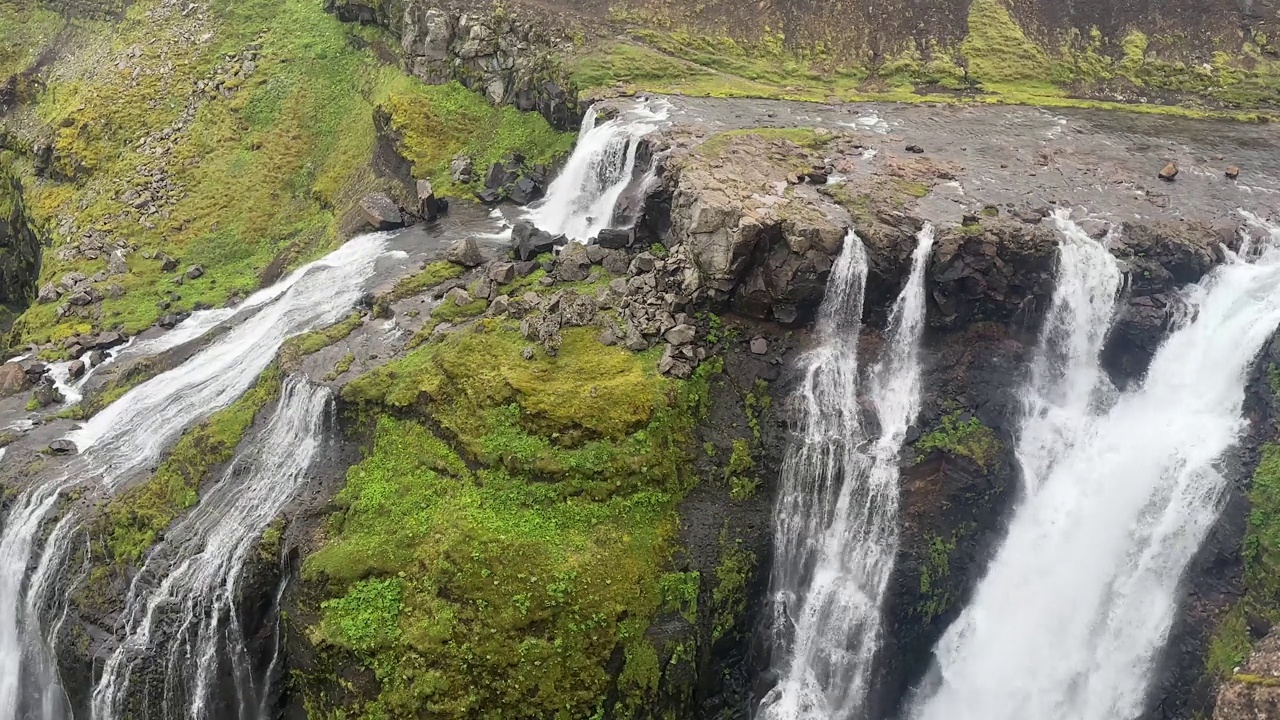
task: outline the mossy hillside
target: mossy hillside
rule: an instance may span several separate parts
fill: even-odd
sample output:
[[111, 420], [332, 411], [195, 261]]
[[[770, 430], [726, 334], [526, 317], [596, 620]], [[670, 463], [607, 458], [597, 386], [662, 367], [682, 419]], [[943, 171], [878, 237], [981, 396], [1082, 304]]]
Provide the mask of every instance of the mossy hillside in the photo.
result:
[[63, 25], [63, 19], [55, 12], [40, 4], [15, 0], [2, 0], [0, 4], [0, 86], [14, 75], [22, 72], [31, 66]]
[[[663, 379], [654, 372], [655, 358], [597, 344], [588, 329], [567, 330], [557, 357], [522, 358], [526, 342], [500, 321], [485, 319], [348, 384], [343, 397], [363, 415], [377, 415], [373, 446], [365, 460], [351, 470], [324, 547], [305, 561], [303, 576], [324, 589], [319, 621], [309, 630], [311, 640], [330, 653], [347, 653], [377, 677], [378, 690], [354, 703], [349, 697], [341, 711], [365, 717], [592, 717], [607, 709], [628, 715], [656, 690], [663, 663], [676, 650], [652, 645], [645, 632], [660, 612], [696, 617], [699, 574], [667, 572], [677, 526], [676, 503], [693, 482], [687, 458], [693, 426], [705, 411], [712, 362], [685, 383]], [[322, 679], [311, 678], [307, 688], [314, 708], [335, 702]], [[623, 668], [609, 669], [616, 652]]]
[[[108, 285], [120, 284], [125, 294], [103, 300], [101, 319], [56, 318], [57, 304], [34, 306], [18, 323], [23, 339], [40, 342], [103, 326], [117, 326], [131, 333], [151, 324], [161, 313], [221, 304], [231, 295], [256, 290], [264, 267], [293, 266], [333, 248], [349, 230], [353, 207], [366, 191], [394, 186], [374, 175], [369, 163], [377, 141], [372, 111], [379, 104], [409, 98], [415, 111], [438, 119], [427, 131], [441, 131], [440, 147], [471, 149], [485, 143], [486, 153], [501, 154], [518, 149], [534, 157], [544, 156], [543, 143], [566, 147], [565, 137], [526, 130], [542, 118], [491, 108], [458, 86], [430, 87], [377, 60], [363, 37], [377, 30], [343, 24], [310, 0], [213, 0], [198, 30], [213, 39], [197, 43], [181, 39], [190, 20], [179, 12], [160, 12], [158, 0], [145, 0], [130, 6], [121, 22], [86, 24], [79, 45], [89, 48], [113, 47], [112, 62], [92, 62], [74, 55], [53, 75], [34, 112], [54, 132], [55, 177], [28, 186], [34, 213], [50, 229], [73, 220], [76, 235], [91, 228], [138, 247], [129, 257], [130, 272], [101, 283], [104, 296]], [[178, 189], [158, 201], [156, 214], [144, 214], [123, 200], [147, 189], [138, 167], [160, 167]], [[106, 257], [65, 259], [57, 246], [46, 252], [42, 281], [54, 280], [72, 269], [90, 275], [106, 268]], [[181, 260], [180, 269], [201, 263], [206, 275], [176, 288], [157, 262], [143, 258], [145, 252], [166, 252]], [[440, 177], [452, 156], [424, 158], [419, 169], [426, 177]], [[254, 71], [242, 79], [236, 72], [245, 47], [258, 46]], [[158, 156], [139, 140], [172, 129]], [[197, 81], [222, 79], [226, 93], [197, 90]]]
[[[1280, 65], [1252, 42], [1234, 56], [1219, 51], [1208, 65], [1164, 58], [1177, 42], [1152, 43], [1136, 32], [1121, 43], [1104, 43], [1099, 33], [1069, 32], [1058, 47], [1045, 47], [1039, 39], [1030, 39], [1001, 0], [975, 0], [970, 6], [965, 37], [951, 48], [932, 41], [909, 41], [904, 47], [865, 53], [838, 52], [822, 44], [802, 45], [771, 31], [751, 42], [643, 14], [615, 13], [617, 19], [632, 26], [628, 40], [607, 41], [579, 54], [568, 63], [578, 83], [594, 92], [608, 92], [615, 87], [714, 97], [760, 97], [825, 102], [831, 99], [1031, 104], [1055, 107], [1084, 107], [1191, 116], [1226, 116], [1255, 120], [1257, 108], [1275, 108], [1280, 79]], [[1173, 91], [1173, 99], [1145, 91]], [[1162, 104], [1137, 101], [1151, 94]], [[1127, 85], [1117, 94], [1114, 81], [1119, 78]], [[1135, 98], [1129, 102], [1114, 101], [1117, 95]]]
[[[393, 93], [382, 104], [380, 108], [389, 115], [391, 126], [400, 136], [399, 152], [412, 163], [415, 176], [431, 180], [437, 192], [458, 194], [482, 184], [484, 172], [494, 163], [503, 161], [514, 152], [522, 154], [530, 165], [549, 165], [572, 148], [576, 133], [556, 132], [538, 113], [522, 113], [510, 107], [494, 108], [486, 99], [455, 82], [443, 86], [408, 85]], [[449, 169], [450, 161], [460, 154], [471, 158], [476, 169], [474, 182], [469, 186], [459, 186], [454, 182]]]

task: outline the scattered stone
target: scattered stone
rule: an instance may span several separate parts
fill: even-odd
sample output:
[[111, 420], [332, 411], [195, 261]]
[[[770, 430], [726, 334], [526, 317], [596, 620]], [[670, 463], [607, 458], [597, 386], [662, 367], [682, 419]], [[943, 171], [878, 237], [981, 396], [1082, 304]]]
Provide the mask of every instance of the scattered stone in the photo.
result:
[[85, 363], [81, 360], [78, 359], [68, 364], [68, 374], [70, 378], [77, 379], [84, 375], [86, 368]]
[[105, 362], [108, 356], [103, 350], [93, 350], [88, 355], [90, 365], [95, 367], [100, 365]]
[[499, 192], [493, 189], [483, 189], [475, 193], [477, 200], [483, 204], [488, 205], [492, 205], [501, 202], [502, 198]]
[[444, 302], [451, 302], [458, 306], [464, 306], [470, 304], [473, 300], [472, 296], [464, 288], [456, 287], [445, 294], [444, 298]]
[[911, 144], [906, 146], [905, 151], [915, 154], [921, 154], [925, 152], [924, 148], [915, 144]]
[[1169, 182], [1174, 181], [1179, 172], [1178, 166], [1174, 163], [1170, 161], [1158, 174], [1159, 179]]
[[1240, 173], [1240, 169], [1235, 166], [1229, 166], [1225, 171], [1225, 176], [1229, 179], [1234, 180], [1238, 178]]
[[526, 277], [528, 276], [538, 269], [538, 263], [535, 261], [522, 261], [514, 264], [515, 273], [520, 277]]
[[78, 452], [76, 445], [72, 441], [65, 439], [58, 439], [49, 443], [48, 450], [52, 455], [67, 455], [74, 454]]
[[630, 246], [634, 239], [632, 231], [623, 229], [605, 229], [600, 231], [597, 237], [596, 242], [600, 247], [608, 249], [624, 249]]
[[533, 346], [528, 346], [523, 349], [522, 353], [522, 357], [527, 361], [533, 359], [535, 355], [535, 350]]
[[91, 304], [93, 300], [92, 296], [86, 291], [81, 291], [73, 294], [68, 298], [68, 302], [72, 305], [77, 306], [85, 306]]
[[27, 373], [19, 363], [4, 363], [0, 368], [0, 397], [6, 397], [25, 390], [28, 386], [30, 381]]
[[476, 284], [475, 297], [487, 300], [490, 299], [495, 291], [495, 284], [490, 278], [486, 277], [481, 279]]
[[431, 184], [429, 180], [420, 179], [416, 181], [416, 188], [418, 204], [418, 215], [428, 221], [435, 221], [440, 214], [439, 205]]
[[512, 186], [508, 193], [508, 199], [512, 202], [518, 205], [525, 205], [538, 199], [543, 196], [543, 190], [540, 184], [528, 177], [523, 177], [516, 181]]
[[197, 264], [188, 268], [184, 274], [187, 279], [195, 280], [203, 276], [205, 272], [202, 266]]
[[574, 242], [563, 247], [556, 260], [556, 267], [555, 272], [557, 279], [563, 282], [576, 282], [584, 280], [589, 276], [592, 264], [586, 250], [586, 246], [580, 243]]
[[617, 344], [618, 340], [615, 330], [611, 327], [607, 327], [598, 335], [598, 341], [605, 346], [613, 346]]
[[178, 260], [166, 254], [162, 253], [157, 256], [161, 263], [161, 272], [171, 272], [177, 269], [178, 265]]
[[762, 337], [756, 337], [751, 340], [750, 345], [750, 350], [753, 354], [760, 355], [768, 354], [769, 346], [767, 340]]
[[404, 219], [394, 200], [385, 193], [379, 192], [370, 194], [362, 199], [359, 205], [359, 209], [364, 219], [376, 230], [388, 230], [404, 226]]
[[451, 176], [454, 182], [462, 184], [469, 184], [473, 178], [473, 161], [469, 156], [463, 155], [458, 155], [451, 161], [450, 168]]
[[78, 343], [74, 342], [66, 347], [69, 356], [74, 359], [77, 359], [83, 356], [87, 351], [87, 349]]
[[506, 295], [500, 295], [494, 298], [490, 304], [486, 314], [493, 316], [497, 316], [507, 314], [510, 309], [510, 298]]
[[606, 256], [608, 252], [606, 249], [594, 244], [587, 244], [587, 254], [588, 258], [592, 264], [600, 264]]
[[630, 263], [629, 274], [634, 275], [639, 275], [653, 271], [656, 266], [656, 259], [650, 252], [646, 251], [636, 256]]
[[795, 305], [782, 303], [778, 303], [773, 306], [773, 315], [775, 319], [784, 324], [789, 325], [795, 323], [798, 317], [798, 309]]
[[120, 275], [128, 273], [128, 266], [124, 253], [121, 249], [118, 248], [109, 255], [107, 272], [111, 275]]
[[51, 282], [42, 286], [39, 291], [37, 298], [37, 302], [41, 304], [47, 304], [55, 302], [62, 296], [62, 290], [57, 286]]
[[674, 346], [680, 346], [689, 344], [696, 338], [696, 327], [686, 324], [680, 325], [676, 325], [665, 332], [664, 336], [667, 342]]
[[110, 299], [118, 299], [124, 296], [125, 292], [123, 287], [118, 284], [113, 284], [108, 287], [107, 294]]
[[639, 332], [634, 328], [630, 328], [623, 342], [624, 346], [629, 350], [637, 352], [647, 350], [650, 345]]
[[466, 267], [475, 267], [480, 265], [485, 261], [476, 241], [473, 237], [468, 237], [458, 241], [452, 246], [447, 255], [447, 261]]
[[526, 261], [532, 260], [542, 253], [550, 252], [556, 247], [558, 238], [537, 228], [531, 223], [522, 221], [515, 224], [512, 229], [512, 240], [516, 250], [517, 260]]
[[508, 262], [499, 262], [490, 266], [488, 274], [489, 279], [498, 284], [506, 284], [512, 282], [516, 276], [516, 268], [515, 264]]
[[36, 401], [39, 406], [44, 407], [64, 402], [64, 398], [53, 383], [51, 379], [46, 378], [37, 384], [33, 394]]

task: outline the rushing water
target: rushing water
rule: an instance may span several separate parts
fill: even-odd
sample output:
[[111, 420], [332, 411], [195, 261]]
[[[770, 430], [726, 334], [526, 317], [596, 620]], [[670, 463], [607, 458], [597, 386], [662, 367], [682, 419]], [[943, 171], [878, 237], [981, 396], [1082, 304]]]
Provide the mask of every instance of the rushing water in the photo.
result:
[[[1023, 444], [1022, 460], [1044, 471], [1015, 512], [1005, 540], [969, 606], [938, 644], [932, 688], [914, 709], [919, 720], [1123, 720], [1140, 715], [1154, 666], [1176, 614], [1180, 577], [1219, 513], [1225, 481], [1217, 466], [1224, 453], [1235, 444], [1246, 426], [1242, 413], [1246, 377], [1257, 353], [1280, 324], [1280, 235], [1259, 238], [1254, 263], [1233, 258], [1183, 293], [1190, 320], [1173, 332], [1155, 356], [1143, 383], [1106, 404], [1091, 404], [1077, 396], [1088, 392], [1087, 384], [1063, 385], [1062, 405], [1080, 409], [1074, 441], [1045, 450]], [[1091, 274], [1075, 268], [1094, 282], [1092, 294], [1103, 298], [1114, 277], [1109, 273]], [[1069, 255], [1064, 254], [1063, 273], [1069, 272]]]
[[[36, 541], [65, 490], [80, 484], [113, 492], [155, 462], [184, 429], [234, 401], [253, 384], [287, 338], [336, 322], [355, 305], [385, 245], [385, 234], [356, 237], [326, 257], [298, 269], [279, 285], [285, 289], [265, 292], [236, 326], [178, 367], [137, 386], [70, 435], [82, 454], [71, 462], [66, 472], [37, 483], [13, 501], [0, 538], [0, 720], [33, 716], [53, 719], [63, 712], [60, 691], [48, 650], [52, 637], [42, 626], [41, 618], [59, 615], [50, 611], [59, 600], [52, 591], [74, 545], [82, 516], [73, 509], [66, 512], [53, 526], [33, 559]], [[34, 558], [36, 570], [28, 572]]]
[[606, 122], [597, 124], [597, 111], [593, 108], [585, 114], [575, 148], [562, 171], [550, 185], [546, 198], [529, 213], [530, 220], [544, 231], [584, 242], [594, 238], [604, 229], [614, 227], [616, 207], [624, 192], [636, 182], [636, 164], [641, 138], [659, 128], [668, 117], [670, 106], [666, 101], [658, 100], [645, 103]]
[[779, 682], [762, 700], [756, 717], [776, 720], [854, 718], [863, 708], [870, 685], [872, 662], [881, 640], [883, 596], [891, 573], [898, 542], [898, 458], [906, 432], [919, 410], [921, 382], [918, 347], [924, 324], [925, 298], [924, 275], [934, 238], [933, 227], [926, 225], [919, 235], [909, 277], [892, 310], [884, 355], [867, 376], [866, 395], [880, 427], [873, 438], [860, 421], [857, 344], [867, 269], [865, 250], [857, 236], [850, 234], [832, 272], [829, 288], [820, 310], [817, 331], [823, 344], [807, 357], [807, 372], [798, 397], [803, 413], [797, 441], [789, 450], [782, 472], [782, 486], [775, 514], [775, 556], [772, 582], [775, 651], [783, 657]]
[[[144, 679], [163, 688], [165, 717], [205, 718], [217, 707], [235, 707], [239, 719], [261, 718], [266, 683], [252, 675], [245, 640], [234, 605], [246, 559], [255, 551], [262, 533], [300, 488], [322, 442], [329, 391], [295, 376], [285, 383], [278, 404], [261, 437], [245, 442], [235, 460], [195, 509], [167, 532], [164, 540], [153, 549], [131, 586], [124, 613], [125, 638], [106, 659], [93, 695], [92, 718], [107, 720], [123, 717], [132, 691], [134, 675], [145, 671]], [[213, 692], [220, 674], [231, 678], [238, 697], [217, 704]]]

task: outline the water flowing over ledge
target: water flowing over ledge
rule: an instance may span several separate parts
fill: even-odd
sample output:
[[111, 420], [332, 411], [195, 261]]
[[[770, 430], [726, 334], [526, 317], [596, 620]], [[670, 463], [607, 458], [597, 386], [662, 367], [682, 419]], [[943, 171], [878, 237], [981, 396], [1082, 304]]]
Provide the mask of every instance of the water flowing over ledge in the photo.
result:
[[803, 412], [798, 443], [789, 450], [782, 472], [783, 484], [776, 511], [776, 554], [772, 591], [775, 652], [785, 657], [779, 683], [763, 698], [756, 717], [772, 720], [793, 720], [856, 716], [862, 711], [870, 685], [873, 660], [881, 642], [882, 604], [898, 544], [898, 456], [908, 428], [919, 409], [921, 387], [918, 349], [924, 326], [925, 304], [924, 275], [935, 236], [931, 225], [920, 231], [909, 277], [892, 309], [885, 354], [867, 375], [867, 394], [880, 426], [873, 434], [861, 425], [859, 400], [857, 344], [867, 269], [865, 248], [854, 233], [847, 237], [820, 311], [818, 330], [823, 344], [811, 353], [801, 393]]

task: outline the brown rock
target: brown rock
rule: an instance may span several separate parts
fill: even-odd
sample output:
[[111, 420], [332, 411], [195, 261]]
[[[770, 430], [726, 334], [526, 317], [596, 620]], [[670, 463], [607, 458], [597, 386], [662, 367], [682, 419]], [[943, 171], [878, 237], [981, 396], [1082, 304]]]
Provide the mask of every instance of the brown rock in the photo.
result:
[[0, 397], [6, 397], [25, 390], [29, 384], [28, 376], [21, 365], [12, 362], [0, 365]]
[[1174, 163], [1170, 162], [1158, 173], [1158, 177], [1162, 180], [1169, 182], [1174, 181], [1179, 172], [1178, 166]]
[[1228, 179], [1234, 180], [1238, 178], [1240, 171], [1238, 167], [1234, 166], [1230, 166], [1225, 170], [1225, 174]]

